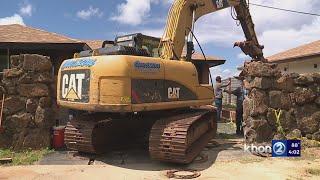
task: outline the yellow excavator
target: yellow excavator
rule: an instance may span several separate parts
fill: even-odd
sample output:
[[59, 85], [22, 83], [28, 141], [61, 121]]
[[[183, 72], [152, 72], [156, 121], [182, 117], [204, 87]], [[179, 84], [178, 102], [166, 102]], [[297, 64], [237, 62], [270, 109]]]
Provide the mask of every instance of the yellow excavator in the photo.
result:
[[[125, 145], [138, 135], [147, 135], [149, 142], [149, 150], [151, 158], [156, 160], [184, 164], [190, 163], [216, 134], [217, 127], [215, 111], [211, 107], [214, 96], [213, 89], [209, 82], [209, 69], [216, 62], [211, 59], [191, 59], [194, 52], [193, 39], [196, 39], [193, 32], [196, 20], [205, 15], [229, 7], [234, 8], [236, 19], [240, 22], [247, 41], [235, 43], [239, 47], [254, 60], [264, 61], [262, 48], [257, 39], [247, 3], [245, 0], [175, 0], [170, 10], [163, 37], [159, 39], [138, 34], [117, 37], [114, 42], [104, 42], [102, 48], [89, 51], [80, 52], [72, 59], [65, 60], [62, 64], [58, 73], [57, 102], [61, 106], [72, 110], [72, 117], [65, 130], [65, 141], [68, 148], [82, 152], [99, 154]], [[183, 49], [186, 44], [186, 55], [182, 55]]]

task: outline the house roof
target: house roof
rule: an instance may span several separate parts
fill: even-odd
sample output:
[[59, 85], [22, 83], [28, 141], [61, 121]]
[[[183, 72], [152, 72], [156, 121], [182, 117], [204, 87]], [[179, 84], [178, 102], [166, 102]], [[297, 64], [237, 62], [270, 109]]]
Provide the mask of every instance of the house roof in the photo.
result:
[[83, 40], [83, 42], [87, 44], [91, 49], [97, 49], [101, 48], [104, 41], [102, 40]]
[[312, 42], [311, 43], [300, 46], [283, 52], [273, 55], [267, 58], [269, 62], [281, 62], [291, 60], [297, 60], [306, 57], [308, 57], [316, 55], [320, 55], [320, 40]]
[[79, 41], [62, 35], [30, 27], [16, 24], [12, 24], [14, 25], [0, 25], [0, 43], [83, 43]]

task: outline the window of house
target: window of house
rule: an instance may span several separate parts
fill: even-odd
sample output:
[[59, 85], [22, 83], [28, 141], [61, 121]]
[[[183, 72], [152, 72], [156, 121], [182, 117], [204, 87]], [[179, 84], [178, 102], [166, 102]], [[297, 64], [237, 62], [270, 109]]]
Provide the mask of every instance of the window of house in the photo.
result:
[[9, 64], [7, 50], [0, 49], [0, 72], [3, 72], [3, 69], [5, 69], [9, 68]]
[[318, 68], [318, 64], [314, 64], [314, 68]]

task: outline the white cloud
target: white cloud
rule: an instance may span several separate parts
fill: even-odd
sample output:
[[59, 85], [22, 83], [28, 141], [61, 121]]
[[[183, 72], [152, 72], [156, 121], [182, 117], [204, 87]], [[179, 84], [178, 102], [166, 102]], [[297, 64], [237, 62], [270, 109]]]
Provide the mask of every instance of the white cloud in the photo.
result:
[[[250, 11], [255, 25], [256, 31], [260, 44], [265, 46], [264, 52], [266, 57], [276, 53], [308, 43], [319, 39], [320, 35], [320, 18], [318, 17], [299, 14], [264, 8], [250, 5]], [[200, 41], [202, 45], [210, 43], [210, 44], [231, 49], [235, 41], [241, 41], [245, 40], [244, 34], [241, 27], [236, 25], [230, 14], [230, 8], [228, 8], [205, 16], [199, 19], [196, 24], [195, 34]], [[137, 25], [143, 22], [153, 22], [151, 21], [147, 21], [152, 3], [159, 3], [155, 0], [141, 0], [137, 2], [133, 0], [128, 0], [119, 6], [119, 15], [112, 18], [123, 23]], [[280, 1], [276, 0], [251, 0], [250, 2], [289, 9], [315, 13], [320, 13], [320, 1], [316, 0], [306, 0], [302, 3], [298, 0], [284, 0]], [[146, 28], [147, 29], [138, 31], [154, 36], [161, 37], [163, 33], [163, 28], [154, 29]], [[250, 59], [250, 57], [243, 54], [237, 56], [239, 60]], [[171, 4], [171, 0], [160, 1], [165, 4]]]
[[[265, 55], [267, 56], [313, 41], [318, 40], [320, 36], [320, 28], [319, 17], [298, 14], [263, 8], [250, 5], [250, 11], [253, 19], [260, 44], [265, 45]], [[245, 40], [241, 27], [242, 26], [236, 26], [235, 22], [231, 17], [229, 8], [206, 16], [200, 19], [199, 20], [196, 25], [196, 34], [202, 43], [211, 43], [219, 46], [231, 48], [234, 42]], [[307, 0], [303, 2], [296, 0], [284, 0], [280, 1], [276, 0], [253, 0], [249, 2], [290, 9], [308, 12], [319, 13], [320, 5], [320, 1], [314, 0]], [[239, 59], [244, 58], [243, 54], [238, 56]]]
[[243, 53], [241, 53], [237, 55], [238, 59], [245, 60], [249, 59], [249, 56], [248, 56]]
[[163, 35], [163, 31], [165, 30], [162, 29], [145, 29], [138, 32], [141, 32], [143, 34], [155, 37], [161, 37]]
[[77, 17], [78, 17], [84, 20], [88, 20], [93, 17], [101, 17], [103, 16], [103, 12], [101, 12], [99, 8], [93, 8], [91, 5], [88, 9], [79, 11], [77, 13]]
[[29, 3], [26, 2], [24, 3], [21, 5], [20, 4], [20, 8], [19, 13], [24, 16], [32, 16], [32, 13], [34, 10], [33, 6]]
[[16, 14], [15, 14], [12, 16], [8, 17], [0, 18], [0, 25], [5, 25], [16, 24], [25, 25], [25, 24], [22, 17], [20, 15]]
[[215, 79], [216, 76], [221, 76], [223, 80], [224, 79], [229, 78], [229, 77], [238, 76], [240, 72], [240, 71], [228, 69], [222, 69], [222, 67], [221, 66], [217, 66], [217, 67], [210, 68], [210, 71], [213, 79]]
[[156, 0], [138, 0], [140, 1], [134, 0], [126, 0], [126, 2], [119, 5], [118, 5], [117, 9], [118, 11], [116, 16], [111, 17], [111, 20], [113, 20], [123, 24], [136, 25], [143, 23], [143, 22], [149, 15], [149, 13], [151, 9], [151, 3], [156, 3], [156, 4], [160, 1]]

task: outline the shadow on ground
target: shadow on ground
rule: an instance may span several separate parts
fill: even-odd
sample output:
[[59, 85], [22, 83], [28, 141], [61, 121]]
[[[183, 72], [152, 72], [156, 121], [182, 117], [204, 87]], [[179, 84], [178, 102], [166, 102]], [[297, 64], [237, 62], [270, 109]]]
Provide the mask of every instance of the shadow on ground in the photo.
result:
[[[215, 138], [211, 140], [207, 147], [203, 150], [198, 158], [192, 163], [188, 165], [184, 165], [158, 162], [150, 159], [148, 151], [147, 143], [133, 143], [128, 148], [110, 152], [106, 154], [97, 156], [85, 154], [80, 154], [76, 152], [68, 151], [57, 151], [50, 154], [43, 158], [38, 164], [43, 165], [86, 165], [90, 164], [95, 165], [110, 165], [130, 169], [138, 170], [155, 171], [173, 169], [187, 169], [204, 170], [212, 166], [217, 161], [230, 161], [235, 160], [247, 155], [242, 149], [243, 138], [232, 134], [232, 124], [222, 123], [218, 123], [218, 134]], [[225, 132], [226, 128], [229, 132]]]

